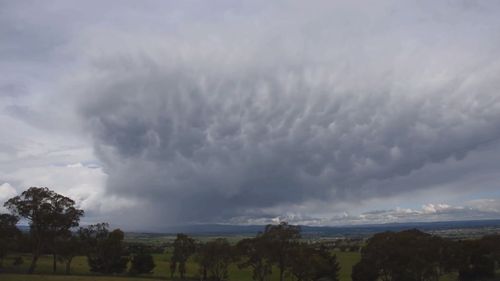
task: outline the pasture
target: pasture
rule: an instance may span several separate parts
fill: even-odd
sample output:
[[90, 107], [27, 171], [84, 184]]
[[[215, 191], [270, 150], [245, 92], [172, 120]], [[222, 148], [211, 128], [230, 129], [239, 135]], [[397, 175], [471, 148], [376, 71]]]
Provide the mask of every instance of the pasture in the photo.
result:
[[[156, 266], [153, 273], [135, 276], [130, 276], [126, 274], [111, 277], [94, 275], [90, 272], [85, 256], [79, 256], [74, 259], [71, 266], [72, 276], [68, 276], [64, 275], [64, 265], [58, 263], [58, 272], [53, 276], [52, 269], [52, 256], [42, 256], [37, 263], [36, 274], [32, 276], [23, 274], [26, 272], [30, 259], [30, 255], [22, 255], [24, 263], [18, 266], [12, 266], [14, 256], [9, 256], [4, 262], [6, 270], [9, 274], [0, 274], [0, 280], [5, 281], [50, 281], [48, 280], [61, 281], [65, 280], [72, 281], [88, 281], [92, 280], [103, 281], [117, 281], [121, 280], [132, 281], [155, 280], [165, 280], [170, 279], [169, 263], [170, 253], [163, 254], [154, 254], [154, 258]], [[337, 257], [341, 266], [340, 277], [340, 281], [350, 281], [351, 267], [358, 262], [360, 257], [359, 253], [347, 252], [336, 252]], [[246, 268], [240, 270], [236, 264], [232, 264], [229, 269], [229, 281], [251, 281], [252, 274], [250, 269]], [[198, 265], [190, 260], [187, 265], [187, 277], [191, 279], [198, 279]], [[277, 274], [273, 274], [271, 281], [278, 280]]]
[[[58, 270], [56, 274], [52, 274], [52, 256], [42, 256], [37, 265], [36, 271], [34, 275], [28, 275], [24, 274], [29, 264], [30, 255], [21, 255], [24, 260], [23, 264], [15, 267], [11, 265], [15, 256], [10, 256], [4, 261], [4, 265], [8, 273], [4, 274], [0, 274], [0, 280], [5, 281], [90, 281], [94, 280], [99, 281], [145, 281], [170, 280], [169, 263], [170, 253], [156, 254], [154, 256], [156, 267], [153, 273], [135, 276], [124, 274], [116, 276], [101, 276], [92, 274], [89, 270], [85, 256], [79, 256], [74, 259], [72, 263], [72, 276], [64, 275], [64, 265], [58, 263]], [[350, 277], [352, 266], [358, 262], [360, 258], [360, 254], [356, 252], [336, 252], [337, 257], [341, 267], [339, 275], [341, 281], [351, 281]], [[236, 264], [232, 264], [229, 270], [229, 281], [252, 281], [250, 269], [239, 269]], [[198, 267], [193, 261], [189, 261], [187, 265], [187, 275], [188, 279], [192, 279], [199, 280]], [[455, 275], [449, 275], [440, 279], [443, 281], [457, 280]], [[277, 274], [273, 274], [271, 281], [279, 280]]]

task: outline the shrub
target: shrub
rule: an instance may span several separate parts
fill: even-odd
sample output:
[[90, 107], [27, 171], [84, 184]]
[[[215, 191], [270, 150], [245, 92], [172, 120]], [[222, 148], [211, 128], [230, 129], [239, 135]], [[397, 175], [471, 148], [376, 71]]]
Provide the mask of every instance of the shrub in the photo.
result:
[[137, 254], [132, 257], [131, 263], [131, 267], [129, 271], [129, 273], [133, 275], [138, 274], [151, 273], [154, 268], [155, 268], [155, 264], [152, 255], [148, 254]]

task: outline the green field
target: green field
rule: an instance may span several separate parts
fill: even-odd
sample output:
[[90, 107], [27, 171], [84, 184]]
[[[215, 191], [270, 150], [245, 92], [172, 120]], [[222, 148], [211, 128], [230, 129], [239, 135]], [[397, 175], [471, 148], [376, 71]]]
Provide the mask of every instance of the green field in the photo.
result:
[[90, 281], [94, 280], [99, 281], [150, 281], [163, 280], [161, 279], [144, 278], [124, 277], [120, 277], [98, 276], [77, 276], [47, 275], [33, 274], [35, 275], [17, 274], [0, 274], [0, 280], [4, 281]]
[[[58, 264], [58, 271], [55, 276], [52, 273], [52, 256], [41, 256], [37, 265], [36, 274], [32, 275], [26, 275], [25, 273], [29, 264], [30, 255], [23, 255], [24, 264], [16, 267], [12, 266], [13, 257], [9, 257], [4, 261], [4, 265], [8, 274], [0, 274], [0, 280], [5, 281], [69, 281], [89, 281], [93, 280], [100, 281], [118, 281], [122, 280], [131, 281], [141, 281], [164, 280], [170, 279], [169, 266], [169, 254], [154, 254], [156, 266], [152, 274], [136, 276], [132, 277], [125, 274], [113, 277], [92, 275], [89, 271], [86, 258], [82, 256], [75, 258], [72, 264], [72, 276], [68, 276], [64, 275], [64, 264]], [[337, 257], [341, 266], [340, 277], [340, 281], [350, 281], [351, 267], [360, 260], [360, 254], [355, 252], [336, 252]], [[230, 266], [229, 276], [229, 280], [234, 281], [252, 281], [250, 269], [240, 269], [234, 264]], [[188, 278], [199, 280], [197, 270], [197, 265], [192, 261], [187, 264]], [[446, 276], [440, 280], [447, 281], [456, 280], [455, 276]], [[274, 281], [278, 280], [276, 269], [270, 281]]]
[[[154, 257], [156, 266], [152, 274], [135, 276], [134, 279], [125, 274], [117, 277], [99, 277], [94, 275], [90, 276], [89, 268], [87, 264], [86, 257], [82, 256], [76, 257], [72, 263], [71, 268], [73, 276], [64, 276], [64, 264], [58, 264], [57, 276], [52, 275], [52, 256], [43, 256], [39, 259], [34, 276], [25, 275], [30, 259], [30, 255], [22, 255], [24, 262], [21, 266], [12, 267], [13, 256], [6, 258], [4, 265], [7, 272], [17, 274], [0, 274], [0, 280], [24, 280], [28, 281], [33, 280], [41, 281], [50, 280], [67, 280], [71, 281], [90, 280], [123, 280], [127, 277], [126, 281], [145, 280], [161, 280], [170, 279], [169, 264], [170, 254], [155, 254]], [[360, 257], [358, 253], [350, 253], [336, 252], [341, 268], [340, 276], [342, 281], [350, 281], [350, 275], [352, 266], [358, 261]], [[236, 264], [232, 264], [229, 270], [229, 280], [234, 281], [252, 281], [251, 269], [239, 269]], [[187, 265], [187, 276], [193, 279], [198, 277], [198, 265], [190, 260]], [[278, 280], [277, 271], [275, 270], [271, 280]]]

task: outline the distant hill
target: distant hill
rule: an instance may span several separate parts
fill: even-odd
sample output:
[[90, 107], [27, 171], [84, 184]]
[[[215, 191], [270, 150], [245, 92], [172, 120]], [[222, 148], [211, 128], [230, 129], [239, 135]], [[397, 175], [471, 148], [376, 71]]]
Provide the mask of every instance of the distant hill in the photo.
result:
[[[366, 225], [344, 226], [301, 226], [302, 230], [302, 235], [306, 237], [366, 237], [376, 233], [387, 231], [398, 231], [415, 228], [426, 232], [443, 233], [449, 237], [450, 233], [461, 232], [467, 232], [471, 237], [470, 233], [474, 233], [482, 235], [490, 233], [500, 233], [500, 219], [498, 220], [481, 220], [459, 221], [427, 222], [395, 223]], [[195, 225], [185, 225], [171, 226], [164, 229], [155, 231], [142, 230], [128, 231], [128, 233], [146, 233], [152, 236], [174, 235], [177, 233], [184, 233], [196, 236], [252, 236], [264, 230], [265, 225], [239, 225], [217, 224], [197, 224]], [[24, 232], [28, 232], [30, 227], [20, 224], [19, 229]]]
[[[457, 221], [435, 222], [422, 222], [398, 223], [346, 226], [301, 226], [303, 235], [306, 236], [332, 237], [339, 236], [347, 237], [352, 236], [357, 236], [361, 237], [384, 231], [398, 231], [406, 229], [416, 228], [427, 232], [431, 232], [462, 229], [474, 229], [489, 228], [500, 229], [500, 220], [475, 220], [471, 221]], [[241, 236], [253, 235], [264, 230], [264, 225], [237, 225], [215, 224], [199, 224], [197, 225], [192, 225], [174, 226], [166, 228], [162, 233], [167, 233], [174, 234], [179, 232], [200, 236], [232, 236], [243, 235]]]

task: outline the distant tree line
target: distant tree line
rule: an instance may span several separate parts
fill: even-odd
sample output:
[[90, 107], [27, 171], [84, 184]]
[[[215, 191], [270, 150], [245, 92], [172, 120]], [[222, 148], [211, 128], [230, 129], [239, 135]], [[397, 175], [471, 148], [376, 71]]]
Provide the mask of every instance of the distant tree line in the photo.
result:
[[318, 244], [311, 244], [301, 241], [300, 227], [283, 223], [276, 225], [268, 225], [263, 232], [254, 237], [240, 240], [236, 245], [231, 245], [225, 238], [220, 238], [204, 243], [198, 243], [193, 239], [184, 234], [178, 234], [173, 244], [173, 252], [170, 262], [170, 268], [171, 278], [175, 278], [176, 271], [183, 280], [186, 272], [185, 265], [187, 260], [192, 256], [194, 261], [198, 264], [200, 279], [206, 281], [221, 281], [228, 280], [229, 276], [228, 268], [231, 263], [236, 263], [239, 268], [250, 268], [252, 272], [252, 279], [258, 281], [268, 281], [274, 268], [278, 271], [279, 280], [283, 281], [286, 276], [293, 276], [294, 280], [301, 281], [313, 281], [317, 280], [332, 281], [338, 281], [338, 275], [340, 268], [335, 255], [326, 248]]
[[[179, 232], [170, 247], [169, 269], [171, 278], [187, 279], [187, 262], [195, 262], [198, 267], [198, 278], [203, 281], [229, 281], [229, 266], [234, 263], [239, 269], [249, 269], [252, 273], [252, 279], [258, 281], [269, 281], [272, 275], [278, 276], [280, 281], [288, 280], [305, 281], [338, 281], [340, 268], [334, 249], [360, 252], [361, 260], [352, 269], [352, 281], [438, 281], [442, 275], [454, 272], [460, 281], [493, 279], [500, 263], [500, 235], [488, 235], [480, 239], [456, 240], [442, 238], [415, 229], [398, 232], [385, 232], [376, 234], [367, 240], [341, 240], [325, 242], [313, 242], [302, 239], [300, 227], [283, 222], [276, 225], [269, 225], [254, 237], [243, 239], [234, 244], [221, 237], [204, 243]], [[31, 252], [31, 257], [27, 271], [33, 273], [41, 255], [52, 255], [52, 269], [56, 273], [58, 262], [64, 264], [65, 274], [71, 274], [71, 263], [76, 256], [86, 256], [90, 271], [97, 274], [139, 274], [150, 273], [156, 268], [151, 252], [159, 252], [157, 248], [140, 243], [124, 243], [124, 232], [119, 229], [110, 230], [108, 224], [102, 223], [82, 227], [78, 225], [85, 211], [78, 209], [74, 201], [47, 188], [31, 187], [20, 195], [9, 199], [4, 205], [11, 214], [0, 214], [0, 272], [3, 266], [5, 256], [10, 253]], [[17, 226], [20, 220], [29, 224], [29, 232], [21, 232]], [[18, 264], [23, 262], [20, 257], [13, 261]]]
[[488, 235], [480, 239], [456, 241], [439, 237], [415, 229], [398, 232], [386, 232], [376, 234], [368, 240], [366, 246], [361, 249], [361, 261], [352, 268], [352, 281], [397, 281], [401, 280], [410, 281], [437, 281], [442, 275], [453, 272], [458, 272], [458, 280], [464, 281], [475, 280], [490, 280], [495, 277], [495, 272], [500, 262], [500, 235]]
[[[0, 214], [0, 268], [1, 270], [4, 257], [11, 251], [31, 252], [32, 257], [27, 273], [34, 273], [39, 257], [43, 254], [51, 253], [53, 257], [53, 272], [57, 272], [57, 262], [64, 262], [66, 275], [71, 273], [71, 262], [75, 256], [86, 255], [91, 272], [106, 274], [121, 273], [126, 271], [130, 262], [129, 274], [150, 273], [155, 266], [151, 255], [144, 251], [144, 247], [126, 247], [123, 242], [124, 234], [120, 229], [110, 231], [107, 223], [102, 223], [78, 228], [80, 219], [84, 215], [84, 211], [77, 208], [74, 201], [45, 187], [31, 187], [20, 195], [10, 199], [3, 205], [12, 213], [8, 214]], [[21, 218], [29, 224], [29, 234], [23, 234], [16, 226]]]

